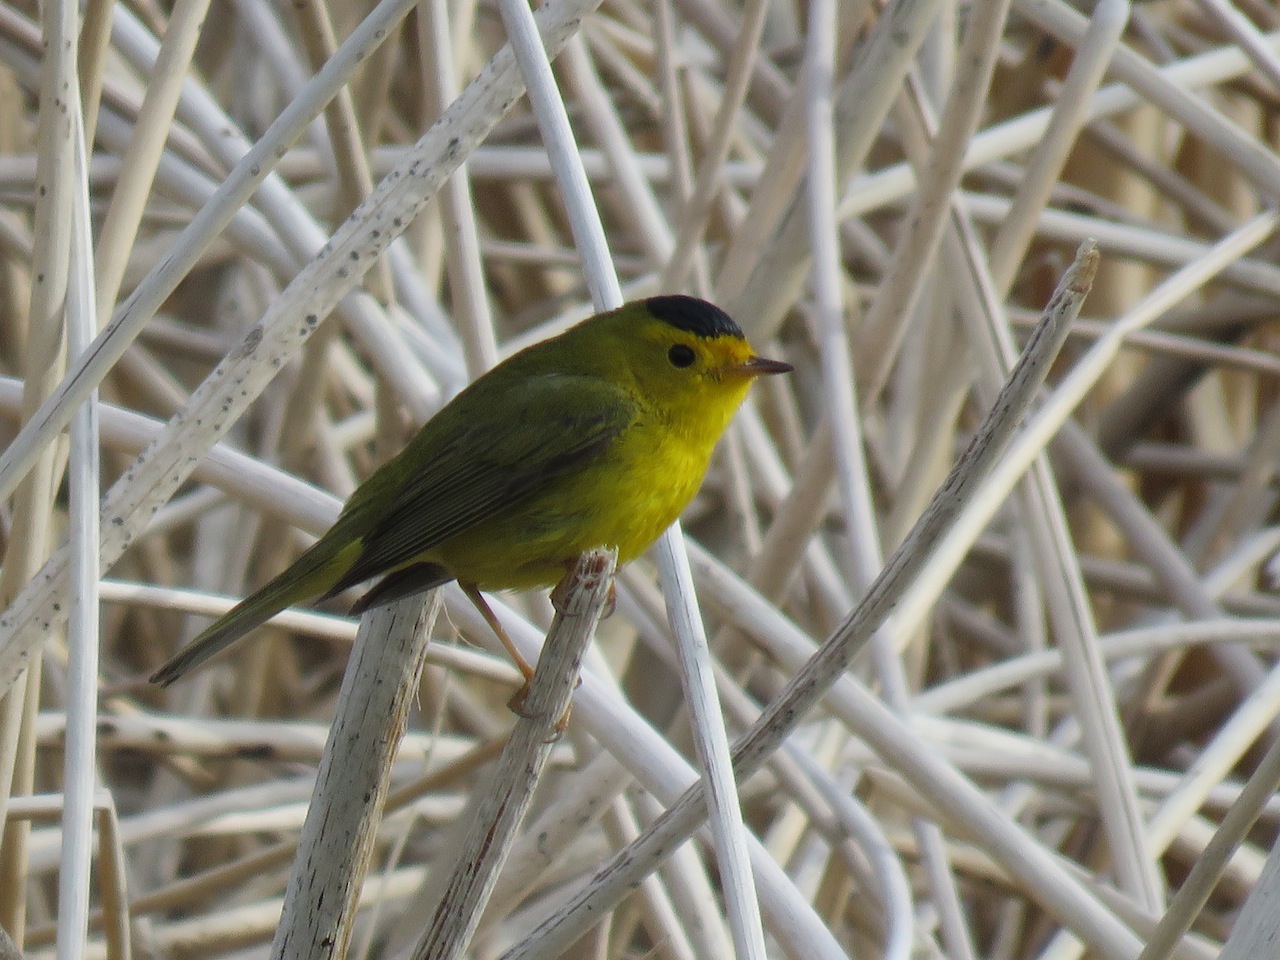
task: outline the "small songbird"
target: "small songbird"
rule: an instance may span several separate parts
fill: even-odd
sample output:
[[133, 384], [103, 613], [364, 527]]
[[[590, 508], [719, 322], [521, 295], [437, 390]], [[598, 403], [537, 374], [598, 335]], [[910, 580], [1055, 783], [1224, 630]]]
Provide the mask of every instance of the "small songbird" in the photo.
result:
[[619, 566], [644, 552], [692, 500], [705, 476], [713, 449], [757, 376], [790, 372], [790, 364], [758, 357], [735, 322], [716, 306], [690, 296], [653, 296], [592, 317], [565, 332], [515, 354], [476, 380], [428, 421], [402, 451], [356, 488], [334, 525], [293, 564], [206, 629], [151, 677], [155, 683], [170, 684], [289, 605], [317, 596], [330, 597], [373, 578], [382, 577], [356, 605], [356, 612], [457, 579], [510, 649], [513, 649], [479, 592], [551, 586], [559, 581], [583, 551], [600, 546], [617, 548]]

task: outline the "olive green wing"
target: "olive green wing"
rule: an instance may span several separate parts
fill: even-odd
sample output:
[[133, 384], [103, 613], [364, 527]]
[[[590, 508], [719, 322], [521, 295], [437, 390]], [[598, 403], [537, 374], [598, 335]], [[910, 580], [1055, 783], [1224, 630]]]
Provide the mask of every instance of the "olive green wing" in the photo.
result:
[[401, 454], [374, 475], [372, 491], [349, 505], [343, 515], [368, 530], [360, 539], [362, 550], [353, 565], [329, 591], [329, 595], [414, 561], [429, 550], [513, 506], [560, 477], [598, 459], [637, 416], [634, 404], [625, 392], [600, 378], [566, 374], [546, 374], [528, 377], [503, 388], [493, 384], [482, 393], [460, 397], [431, 422]]

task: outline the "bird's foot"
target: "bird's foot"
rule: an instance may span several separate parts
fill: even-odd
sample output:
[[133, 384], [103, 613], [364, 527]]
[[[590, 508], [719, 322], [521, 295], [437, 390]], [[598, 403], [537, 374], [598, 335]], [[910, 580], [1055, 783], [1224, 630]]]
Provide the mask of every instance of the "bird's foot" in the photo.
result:
[[[525, 709], [525, 705], [530, 687], [531, 677], [514, 693], [507, 703], [508, 709], [517, 716], [526, 719], [534, 719], [535, 715]], [[552, 733], [547, 742], [554, 742], [560, 740], [568, 726], [572, 711], [572, 704], [569, 704], [555, 724]], [[578, 679], [577, 685], [581, 685], [581, 679]]]

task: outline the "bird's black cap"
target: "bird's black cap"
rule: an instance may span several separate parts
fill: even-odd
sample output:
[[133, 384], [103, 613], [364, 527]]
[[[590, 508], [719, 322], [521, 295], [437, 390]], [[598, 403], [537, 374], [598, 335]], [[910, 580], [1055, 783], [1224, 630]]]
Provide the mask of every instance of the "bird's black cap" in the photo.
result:
[[684, 295], [663, 295], [649, 298], [644, 302], [654, 316], [676, 328], [704, 337], [732, 336], [744, 340], [743, 331], [723, 310], [704, 300]]

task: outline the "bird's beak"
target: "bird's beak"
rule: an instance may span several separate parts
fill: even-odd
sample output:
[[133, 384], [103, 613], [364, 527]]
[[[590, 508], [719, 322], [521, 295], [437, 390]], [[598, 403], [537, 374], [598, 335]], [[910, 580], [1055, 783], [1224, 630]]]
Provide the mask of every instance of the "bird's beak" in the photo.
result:
[[755, 356], [751, 356], [741, 363], [730, 368], [735, 372], [752, 377], [787, 373], [793, 371], [793, 366], [787, 363]]

